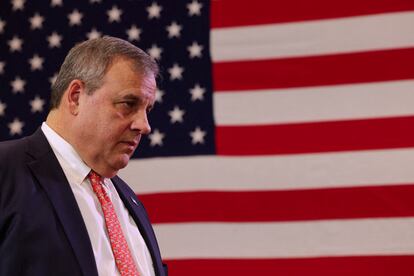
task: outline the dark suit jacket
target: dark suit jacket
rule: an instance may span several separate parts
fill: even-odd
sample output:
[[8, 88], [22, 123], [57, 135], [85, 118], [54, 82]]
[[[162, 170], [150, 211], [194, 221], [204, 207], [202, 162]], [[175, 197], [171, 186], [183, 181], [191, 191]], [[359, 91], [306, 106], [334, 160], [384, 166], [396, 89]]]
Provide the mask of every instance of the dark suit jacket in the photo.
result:
[[[87, 230], [74, 196], [61, 167], [42, 131], [38, 129], [33, 135], [17, 140], [0, 143], [0, 276], [25, 275], [73, 275], [98, 276], [97, 268]], [[144, 239], [151, 254], [156, 276], [167, 276], [167, 267], [163, 265], [155, 236], [144, 208], [137, 199], [133, 191], [118, 177], [114, 177], [112, 180], [124, 204], [135, 221]]]

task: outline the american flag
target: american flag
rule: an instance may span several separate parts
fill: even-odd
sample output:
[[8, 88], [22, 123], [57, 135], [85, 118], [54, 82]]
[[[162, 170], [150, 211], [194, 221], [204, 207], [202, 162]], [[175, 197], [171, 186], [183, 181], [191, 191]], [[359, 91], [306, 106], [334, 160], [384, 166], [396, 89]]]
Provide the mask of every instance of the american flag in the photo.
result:
[[62, 0], [42, 1], [13, 0], [0, 3], [0, 140], [6, 140], [31, 134], [45, 120], [51, 83], [67, 51], [77, 42], [104, 35], [112, 35], [128, 40], [146, 51], [160, 63], [163, 77], [159, 82], [156, 107], [150, 117], [153, 132], [143, 140], [130, 164], [120, 174], [134, 189], [146, 207], [155, 228], [162, 253], [173, 275], [414, 275], [414, 0], [339, 0], [290, 1], [274, 0], [244, 1], [230, 0], [66, 1]]

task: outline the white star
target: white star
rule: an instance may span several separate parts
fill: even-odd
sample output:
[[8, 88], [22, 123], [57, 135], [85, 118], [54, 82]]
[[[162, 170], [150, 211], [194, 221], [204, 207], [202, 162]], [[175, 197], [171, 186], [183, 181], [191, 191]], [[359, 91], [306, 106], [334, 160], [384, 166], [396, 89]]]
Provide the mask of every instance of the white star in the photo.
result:
[[177, 106], [175, 106], [173, 110], [169, 111], [168, 113], [171, 118], [170, 117], [170, 122], [173, 123], [179, 122], [182, 123], [183, 121], [183, 116], [185, 113], [185, 111], [181, 109]]
[[203, 5], [204, 4], [199, 3], [197, 0], [193, 0], [191, 3], [187, 4], [188, 14], [190, 16], [196, 15], [200, 15], [201, 13], [201, 9]]
[[153, 44], [151, 48], [147, 49], [147, 51], [152, 58], [158, 60], [162, 59], [161, 58], [161, 54], [163, 50], [163, 49], [154, 44]]
[[162, 91], [158, 89], [156, 89], [155, 100], [155, 101], [160, 103], [162, 102], [162, 98], [165, 93], [165, 92]]
[[49, 36], [47, 38], [49, 44], [49, 48], [54, 48], [54, 47], [58, 48], [62, 46], [61, 45], [62, 36], [55, 32], [54, 32]]
[[33, 113], [38, 112], [42, 112], [43, 110], [43, 106], [45, 103], [45, 101], [38, 96], [37, 96], [32, 100], [30, 102], [31, 108], [31, 112]]
[[90, 3], [101, 3], [101, 0], [90, 0]]
[[32, 30], [37, 29], [41, 29], [43, 26], [44, 17], [39, 15], [37, 12], [34, 16], [29, 19], [31, 26], [31, 28]]
[[94, 27], [90, 32], [85, 35], [87, 36], [89, 40], [92, 39], [100, 38], [102, 35], [102, 33], [97, 31]]
[[28, 61], [30, 63], [31, 67], [31, 71], [40, 70], [44, 69], [43, 68], [43, 66], [44, 58], [41, 57], [36, 54]]
[[203, 46], [198, 44], [197, 42], [193, 42], [192, 45], [187, 47], [187, 49], [189, 52], [189, 54], [190, 58], [194, 58], [197, 57], [201, 58], [202, 57], [202, 53], [201, 53], [203, 49]]
[[124, 12], [116, 6], [114, 6], [111, 8], [112, 9], [107, 11], [108, 19], [108, 20], [110, 23], [115, 22], [120, 22], [121, 20], [121, 14]]
[[150, 140], [150, 146], [154, 147], [154, 146], [158, 145], [161, 146], [163, 145], [163, 141], [162, 141], [165, 136], [166, 135], [162, 133], [157, 129], [156, 129], [148, 136]]
[[26, 81], [22, 79], [18, 76], [9, 84], [12, 86], [13, 93], [16, 94], [20, 92], [23, 93], [24, 91], [24, 87], [26, 83]]
[[162, 6], [159, 5], [155, 2], [153, 2], [151, 6], [147, 7], [148, 17], [150, 19], [154, 18], [158, 18], [160, 17], [160, 13], [162, 9]]
[[4, 32], [4, 29], [6, 25], [6, 22], [5, 21], [0, 19], [0, 34]]
[[205, 89], [199, 86], [201, 85], [197, 84], [193, 87], [195, 88], [190, 89], [191, 96], [191, 100], [194, 101], [199, 100], [203, 100], [204, 98]]
[[196, 143], [204, 144], [204, 137], [206, 134], [206, 132], [202, 130], [198, 127], [196, 127], [196, 129], [194, 131], [190, 132], [190, 136], [192, 137], [192, 144], [198, 144]]
[[168, 37], [171, 38], [175, 37], [179, 38], [180, 37], [180, 33], [182, 28], [182, 26], [178, 24], [174, 21], [170, 24], [172, 25], [167, 26], [166, 28], [168, 32]]
[[52, 77], [49, 78], [49, 83], [50, 81], [51, 86], [52, 88], [52, 86], [56, 80], [57, 79], [57, 75], [59, 74], [55, 73]]
[[7, 107], [6, 104], [0, 101], [0, 116], [4, 116], [6, 107]]
[[170, 80], [181, 79], [182, 79], [182, 74], [184, 70], [183, 67], [181, 67], [177, 64], [176, 63], [172, 66], [174, 67], [169, 68], [168, 71], [170, 75]]
[[5, 62], [1, 61], [0, 62], [0, 75], [4, 73], [4, 68], [6, 64]]
[[22, 49], [23, 40], [16, 36], [15, 36], [10, 40], [8, 41], [8, 45], [9, 45], [11, 53], [12, 52], [19, 51], [23, 50]]
[[12, 123], [9, 123], [8, 125], [10, 132], [11, 137], [13, 135], [19, 134], [19, 136], [22, 132], [22, 129], [24, 125], [24, 123], [17, 118], [15, 118]]
[[142, 30], [138, 28], [134, 25], [132, 25], [126, 32], [128, 35], [128, 39], [129, 41], [133, 41], [134, 40], [139, 41]]
[[62, 0], [51, 0], [51, 6], [53, 7], [58, 6], [62, 6], [63, 2], [62, 4]]
[[12, 7], [13, 11], [22, 10], [24, 9], [25, 0], [12, 0]]
[[69, 23], [70, 26], [81, 25], [81, 21], [83, 16], [82, 12], [81, 14], [76, 8], [73, 12], [68, 15]]

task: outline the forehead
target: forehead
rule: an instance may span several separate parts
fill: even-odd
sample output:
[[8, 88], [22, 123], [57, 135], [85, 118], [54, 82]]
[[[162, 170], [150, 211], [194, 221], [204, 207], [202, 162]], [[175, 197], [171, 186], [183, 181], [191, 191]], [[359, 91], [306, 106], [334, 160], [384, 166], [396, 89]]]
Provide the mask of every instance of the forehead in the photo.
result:
[[104, 77], [102, 87], [108, 88], [117, 94], [129, 94], [133, 93], [136, 94], [140, 94], [136, 96], [138, 96], [151, 99], [155, 98], [156, 83], [154, 74], [151, 73], [145, 74], [137, 70], [135, 65], [131, 61], [121, 58], [117, 58], [109, 67]]

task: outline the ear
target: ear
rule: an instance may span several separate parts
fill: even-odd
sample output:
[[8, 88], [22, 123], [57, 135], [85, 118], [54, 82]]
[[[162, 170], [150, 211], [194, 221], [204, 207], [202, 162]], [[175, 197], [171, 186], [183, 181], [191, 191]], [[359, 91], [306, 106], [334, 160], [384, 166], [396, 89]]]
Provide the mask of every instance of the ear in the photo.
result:
[[69, 110], [72, 115], [77, 115], [79, 111], [80, 98], [81, 94], [85, 92], [85, 86], [83, 82], [83, 81], [76, 79], [71, 81], [67, 89], [66, 93], [66, 97], [68, 104]]

